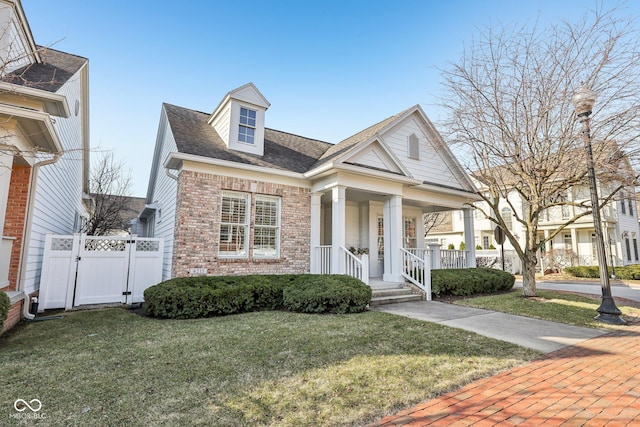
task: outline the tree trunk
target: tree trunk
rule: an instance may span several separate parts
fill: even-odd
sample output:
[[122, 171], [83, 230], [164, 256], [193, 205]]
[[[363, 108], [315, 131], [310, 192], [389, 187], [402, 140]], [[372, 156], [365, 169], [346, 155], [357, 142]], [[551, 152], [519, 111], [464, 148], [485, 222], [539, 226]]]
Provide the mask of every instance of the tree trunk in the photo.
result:
[[523, 296], [528, 297], [532, 297], [536, 296], [536, 283], [535, 279], [537, 259], [534, 252], [528, 250], [525, 250], [522, 269], [523, 268], [522, 275], [523, 273]]

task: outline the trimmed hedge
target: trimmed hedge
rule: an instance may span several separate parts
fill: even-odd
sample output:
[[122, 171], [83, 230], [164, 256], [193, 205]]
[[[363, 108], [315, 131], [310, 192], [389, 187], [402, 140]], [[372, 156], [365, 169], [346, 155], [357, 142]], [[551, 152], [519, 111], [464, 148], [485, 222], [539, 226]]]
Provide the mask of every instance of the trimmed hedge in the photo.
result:
[[[224, 315], [253, 311], [287, 309], [293, 311], [312, 313], [346, 313], [364, 311], [371, 298], [370, 288], [360, 281], [347, 276], [305, 275], [260, 275], [238, 276], [211, 276], [180, 278], [171, 279], [146, 289], [144, 293], [146, 314], [154, 317], [186, 319]], [[368, 289], [368, 297], [363, 295], [363, 288]]]
[[0, 331], [2, 330], [4, 322], [7, 318], [10, 307], [10, 300], [6, 293], [2, 291], [0, 291]]
[[465, 296], [482, 293], [490, 293], [509, 290], [513, 288], [515, 281], [515, 276], [509, 273], [494, 269], [486, 268], [468, 268], [464, 269], [431, 270], [431, 279], [432, 293], [437, 296], [444, 295], [461, 296]]
[[371, 288], [359, 280], [349, 276], [343, 275], [320, 276], [310, 276], [305, 280], [285, 288], [283, 295], [283, 307], [293, 312], [314, 313], [326, 313], [341, 314], [361, 312], [366, 309], [371, 300], [372, 294]]
[[[600, 278], [599, 266], [575, 266], [573, 267], [565, 267], [563, 271], [575, 277], [592, 278]], [[640, 265], [636, 264], [635, 265], [631, 265], [619, 267], [615, 267], [615, 274], [617, 278], [625, 280], [640, 280]], [[609, 267], [609, 273], [612, 274], [612, 271]]]

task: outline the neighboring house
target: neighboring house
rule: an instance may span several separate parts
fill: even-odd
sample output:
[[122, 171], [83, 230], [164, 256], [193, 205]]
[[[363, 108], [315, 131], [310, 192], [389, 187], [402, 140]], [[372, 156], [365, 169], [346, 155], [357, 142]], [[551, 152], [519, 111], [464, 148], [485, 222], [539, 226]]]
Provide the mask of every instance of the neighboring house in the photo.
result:
[[0, 289], [8, 294], [12, 304], [5, 329], [15, 325], [23, 315], [28, 316], [29, 297], [37, 293], [40, 283], [40, 274], [46, 233], [68, 234], [78, 230], [86, 213], [83, 207], [82, 198], [88, 187], [89, 113], [88, 92], [88, 61], [84, 58], [36, 45], [19, 0], [0, 0], [0, 59], [2, 68], [0, 73], [0, 221], [2, 236], [0, 251]]
[[[640, 229], [634, 187], [629, 187], [617, 194], [614, 200], [601, 210], [603, 228], [608, 264], [613, 259], [614, 265], [619, 266], [640, 263], [639, 252]], [[542, 265], [546, 268], [559, 268], [570, 265], [598, 265], [595, 236], [592, 215], [582, 217], [567, 227], [546, 244], [542, 256]], [[563, 197], [569, 205], [557, 206], [546, 210], [540, 219], [538, 234], [540, 240], [547, 239], [558, 227], [585, 209], [569, 204], [589, 201], [589, 188], [585, 186], [571, 188]], [[452, 243], [456, 245], [465, 238], [461, 212], [451, 212], [451, 222], [445, 222], [445, 226], [433, 231], [427, 235], [427, 240], [432, 239], [445, 245]], [[474, 212], [474, 244], [484, 249], [499, 248], [494, 236], [495, 224], [483, 215], [479, 209]], [[506, 201], [502, 201], [500, 207], [502, 215], [507, 223], [507, 227], [518, 237], [523, 246], [526, 232], [521, 224], [514, 219], [512, 209]], [[509, 193], [509, 199], [514, 209], [523, 209], [523, 201], [517, 192], [513, 191]], [[607, 185], [599, 185], [599, 195], [603, 199], [612, 192]], [[488, 212], [486, 202], [476, 202], [475, 205]], [[506, 250], [513, 250], [511, 243], [507, 240], [504, 246]]]
[[[91, 234], [125, 236], [131, 234], [138, 234], [137, 228], [138, 224], [137, 217], [144, 209], [146, 202], [145, 197], [137, 197], [107, 194], [91, 193], [89, 198], [85, 199], [85, 206], [90, 216], [82, 231]], [[89, 229], [93, 224], [94, 230]]]
[[[389, 281], [401, 281], [402, 258], [400, 248], [424, 248], [422, 213], [435, 210], [460, 209], [477, 198], [474, 186], [421, 108], [417, 105], [372, 126], [335, 145], [265, 127], [268, 101], [253, 84], [249, 83], [228, 93], [211, 114], [163, 103], [147, 196], [147, 206], [139, 218], [147, 236], [163, 237], [166, 250], [163, 277], [199, 275], [298, 273], [344, 273], [346, 268], [343, 253], [350, 248], [369, 253], [369, 275]], [[473, 235], [471, 216], [465, 227]]]

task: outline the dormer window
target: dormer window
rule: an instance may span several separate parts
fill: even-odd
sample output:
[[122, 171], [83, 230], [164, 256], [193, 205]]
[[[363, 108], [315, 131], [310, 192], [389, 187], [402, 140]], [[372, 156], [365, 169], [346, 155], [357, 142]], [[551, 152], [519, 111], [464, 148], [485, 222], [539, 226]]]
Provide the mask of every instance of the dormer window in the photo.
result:
[[256, 112], [257, 111], [242, 107], [240, 109], [240, 121], [238, 135], [238, 141], [253, 145], [255, 141], [256, 119]]

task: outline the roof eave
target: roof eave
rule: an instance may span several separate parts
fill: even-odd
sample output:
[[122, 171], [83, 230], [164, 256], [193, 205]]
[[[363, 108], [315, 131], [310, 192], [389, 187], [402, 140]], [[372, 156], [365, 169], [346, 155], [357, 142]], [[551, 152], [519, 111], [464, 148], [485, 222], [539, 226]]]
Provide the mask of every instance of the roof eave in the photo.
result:
[[44, 111], [54, 116], [66, 118], [69, 118], [71, 115], [67, 100], [65, 96], [60, 94], [43, 90], [21, 85], [16, 85], [6, 82], [0, 82], [0, 91], [22, 97], [39, 101], [43, 103]]
[[168, 169], [177, 170], [180, 168], [183, 161], [188, 161], [195, 162], [207, 165], [226, 167], [249, 171], [265, 173], [298, 179], [305, 179], [304, 174], [295, 172], [254, 165], [235, 162], [190, 154], [175, 152], [171, 152], [167, 157], [164, 163], [164, 167]]

